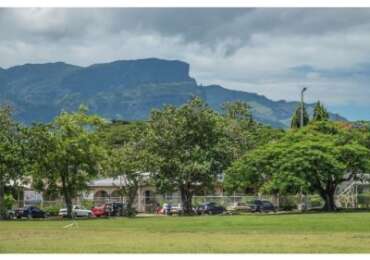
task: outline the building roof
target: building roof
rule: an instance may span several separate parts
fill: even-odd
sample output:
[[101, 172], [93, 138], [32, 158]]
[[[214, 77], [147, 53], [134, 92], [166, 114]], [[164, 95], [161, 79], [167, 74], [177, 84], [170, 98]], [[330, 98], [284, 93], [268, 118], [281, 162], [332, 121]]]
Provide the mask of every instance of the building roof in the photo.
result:
[[[127, 184], [127, 180], [125, 176], [118, 176], [114, 178], [106, 178], [98, 179], [91, 181], [88, 183], [88, 187], [118, 187], [123, 186]], [[150, 173], [146, 172], [140, 174], [143, 174], [144, 180], [149, 177]]]

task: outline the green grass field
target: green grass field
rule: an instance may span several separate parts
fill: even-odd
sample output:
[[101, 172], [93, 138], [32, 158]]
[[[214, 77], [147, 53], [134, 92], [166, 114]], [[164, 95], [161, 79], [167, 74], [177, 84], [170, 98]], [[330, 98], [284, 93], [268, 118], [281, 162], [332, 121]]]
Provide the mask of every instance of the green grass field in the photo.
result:
[[272, 215], [207, 216], [195, 217], [138, 217], [133, 219], [121, 218], [82, 220], [77, 221], [78, 226], [66, 229], [62, 227], [72, 222], [67, 220], [48, 220], [16, 221], [0, 222], [0, 252], [5, 253], [104, 253], [232, 253], [286, 253], [290, 252], [299, 253], [360, 253], [365, 252], [370, 253], [370, 213], [300, 214]]

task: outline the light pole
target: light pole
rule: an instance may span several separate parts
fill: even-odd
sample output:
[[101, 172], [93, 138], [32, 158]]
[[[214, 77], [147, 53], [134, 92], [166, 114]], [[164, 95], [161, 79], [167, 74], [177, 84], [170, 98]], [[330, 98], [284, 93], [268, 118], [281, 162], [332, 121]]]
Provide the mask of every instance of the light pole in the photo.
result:
[[304, 124], [304, 93], [307, 89], [308, 88], [304, 87], [303, 88], [301, 91], [301, 109], [300, 124], [300, 128], [303, 128]]
[[[303, 87], [301, 91], [301, 100], [300, 123], [300, 128], [303, 128], [304, 126], [304, 92], [308, 90], [307, 89], [306, 87]], [[304, 202], [303, 209], [306, 210], [307, 210], [308, 205], [308, 201], [307, 194], [305, 194], [304, 198]], [[303, 193], [301, 188], [300, 196], [302, 200]]]

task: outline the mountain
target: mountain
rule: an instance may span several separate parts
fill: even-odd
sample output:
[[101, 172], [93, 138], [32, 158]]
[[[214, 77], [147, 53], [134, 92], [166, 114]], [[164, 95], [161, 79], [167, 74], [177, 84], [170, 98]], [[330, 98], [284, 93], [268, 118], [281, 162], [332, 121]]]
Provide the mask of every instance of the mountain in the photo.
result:
[[[25, 123], [38, 122], [48, 122], [62, 110], [69, 111], [74, 110], [81, 104], [86, 104], [92, 113], [96, 113], [110, 119], [136, 120], [147, 119], [152, 108], [160, 108], [167, 104], [179, 106], [193, 96], [201, 96], [214, 110], [221, 111], [223, 102], [240, 100], [248, 102], [252, 107], [254, 116], [258, 121], [269, 124], [275, 127], [287, 127], [292, 113], [297, 106], [298, 102], [273, 101], [263, 96], [251, 93], [227, 89], [217, 85], [203, 86], [198, 85], [195, 79], [189, 77], [189, 64], [181, 61], [150, 58], [151, 59], [117, 61], [109, 63], [97, 64], [86, 67], [75, 66], [61, 62], [41, 64], [27, 64], [6, 69], [0, 68], [0, 103], [9, 103], [15, 107], [15, 117]], [[308, 110], [312, 111], [314, 105], [308, 104]], [[344, 119], [337, 115], [331, 115], [339, 119]]]

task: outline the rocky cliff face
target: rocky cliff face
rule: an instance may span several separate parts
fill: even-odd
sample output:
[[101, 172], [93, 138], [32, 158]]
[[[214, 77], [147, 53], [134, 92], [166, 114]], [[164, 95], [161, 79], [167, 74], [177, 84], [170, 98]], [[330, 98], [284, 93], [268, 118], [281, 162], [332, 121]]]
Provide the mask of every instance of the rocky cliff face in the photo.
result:
[[263, 96], [251, 93], [226, 89], [220, 86], [199, 86], [194, 79], [189, 76], [189, 64], [181, 61], [172, 61], [152, 58], [147, 59], [122, 61], [94, 65], [87, 67], [80, 67], [59, 62], [43, 64], [28, 64], [7, 69], [0, 69], [0, 103], [10, 103], [16, 108], [16, 118], [26, 123], [49, 121], [62, 110], [74, 110], [81, 104], [86, 104], [92, 113], [96, 113], [109, 119], [137, 120], [148, 118], [152, 108], [160, 108], [167, 104], [179, 106], [193, 96], [200, 96], [213, 108], [220, 111], [223, 103], [227, 101], [244, 100], [252, 106], [254, 117], [259, 121], [278, 127], [288, 127], [290, 117], [297, 105], [297, 102], [273, 101]]

